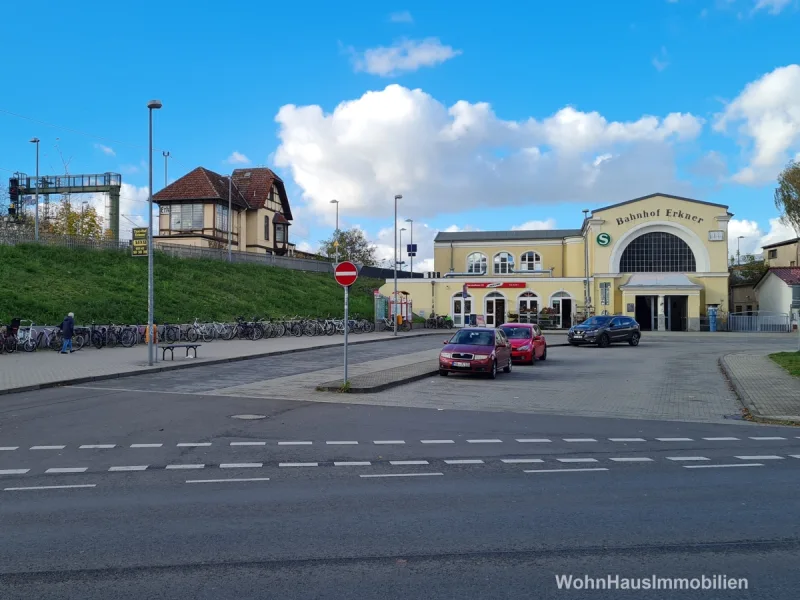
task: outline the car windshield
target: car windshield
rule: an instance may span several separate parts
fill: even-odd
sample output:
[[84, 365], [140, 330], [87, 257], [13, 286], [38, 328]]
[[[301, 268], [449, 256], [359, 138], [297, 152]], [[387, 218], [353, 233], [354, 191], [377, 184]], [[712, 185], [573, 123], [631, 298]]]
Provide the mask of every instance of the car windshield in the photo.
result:
[[607, 325], [611, 320], [612, 317], [608, 316], [596, 316], [588, 319], [581, 324], [586, 326], [599, 327]]
[[532, 337], [531, 331], [533, 330], [529, 327], [501, 327], [502, 330], [508, 339], [528, 339]]
[[489, 331], [461, 330], [456, 333], [450, 341], [451, 344], [475, 345], [484, 346], [490, 346], [494, 345], [494, 334]]

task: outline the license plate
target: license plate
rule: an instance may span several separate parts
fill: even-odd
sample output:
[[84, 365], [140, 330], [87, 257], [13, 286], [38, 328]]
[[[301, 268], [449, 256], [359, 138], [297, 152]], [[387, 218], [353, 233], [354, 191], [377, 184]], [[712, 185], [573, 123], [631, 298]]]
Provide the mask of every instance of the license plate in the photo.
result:
[[468, 362], [454, 362], [453, 365], [455, 367], [470, 367], [470, 363]]
[[575, 332], [575, 337], [583, 337], [583, 332]]

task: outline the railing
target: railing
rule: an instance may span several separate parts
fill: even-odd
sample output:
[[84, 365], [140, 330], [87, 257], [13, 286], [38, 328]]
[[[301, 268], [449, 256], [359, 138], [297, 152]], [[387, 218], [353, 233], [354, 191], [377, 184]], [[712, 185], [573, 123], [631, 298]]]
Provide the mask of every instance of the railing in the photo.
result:
[[[122, 178], [120, 174], [112, 173], [102, 174], [68, 175], [58, 176], [39, 176], [39, 194], [59, 193], [61, 189], [71, 188], [73, 192], [77, 189], [109, 187], [120, 187], [122, 183]], [[36, 188], [36, 176], [32, 177], [25, 174], [20, 174], [19, 183], [23, 193], [32, 193]]]
[[753, 311], [750, 313], [732, 313], [728, 315], [728, 330], [732, 331], [751, 332], [788, 332], [791, 330], [790, 315], [783, 313], [775, 313], [764, 311]]
[[53, 246], [71, 248], [83, 248], [97, 250], [130, 250], [130, 240], [118, 241], [102, 238], [96, 239], [73, 236], [61, 236], [41, 232], [37, 243], [34, 232], [26, 229], [20, 229], [0, 228], [0, 245], [15, 245], [36, 243], [47, 246]]

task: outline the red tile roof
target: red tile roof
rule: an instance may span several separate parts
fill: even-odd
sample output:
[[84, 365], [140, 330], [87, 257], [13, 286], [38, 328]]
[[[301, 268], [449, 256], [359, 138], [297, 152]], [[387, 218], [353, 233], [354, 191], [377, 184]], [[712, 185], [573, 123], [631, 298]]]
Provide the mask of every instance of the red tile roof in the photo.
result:
[[278, 212], [273, 218], [273, 223], [280, 224], [290, 224], [290, 221], [287, 220], [282, 213]]
[[[202, 167], [198, 167], [161, 190], [152, 197], [156, 203], [167, 203], [188, 200], [228, 200], [229, 178]], [[247, 208], [248, 204], [238, 188], [234, 176], [232, 190], [232, 204], [240, 208]]]
[[270, 169], [265, 167], [237, 169], [233, 171], [233, 180], [250, 206], [254, 208], [264, 208], [273, 185], [277, 187], [282, 207], [282, 212], [286, 219], [291, 220], [293, 219], [283, 180]]
[[789, 285], [800, 285], [800, 267], [777, 267], [769, 269], [769, 272], [773, 273]]

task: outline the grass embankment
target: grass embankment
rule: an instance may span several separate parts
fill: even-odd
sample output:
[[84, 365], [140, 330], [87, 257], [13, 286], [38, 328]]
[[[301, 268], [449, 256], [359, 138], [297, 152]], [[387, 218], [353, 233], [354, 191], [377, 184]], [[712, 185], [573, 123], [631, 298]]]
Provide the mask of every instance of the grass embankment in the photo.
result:
[[[32, 245], [0, 246], [0, 323], [6, 323], [15, 316], [42, 324], [59, 324], [67, 312], [75, 312], [77, 323], [147, 323], [147, 258], [131, 257], [127, 252], [80, 250]], [[342, 317], [343, 311], [343, 290], [335, 281], [332, 274], [303, 272], [251, 264], [230, 264], [221, 261], [175, 258], [155, 253], [155, 313], [157, 323], [189, 323], [196, 317], [203, 321], [230, 321], [239, 316], [279, 317], [301, 315]], [[382, 280], [360, 278], [350, 291], [350, 313], [372, 318], [374, 311], [373, 290], [383, 284]]]
[[768, 355], [774, 362], [783, 368], [792, 375], [796, 377], [800, 377], [800, 352], [781, 352]]

